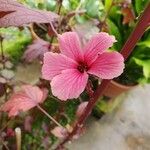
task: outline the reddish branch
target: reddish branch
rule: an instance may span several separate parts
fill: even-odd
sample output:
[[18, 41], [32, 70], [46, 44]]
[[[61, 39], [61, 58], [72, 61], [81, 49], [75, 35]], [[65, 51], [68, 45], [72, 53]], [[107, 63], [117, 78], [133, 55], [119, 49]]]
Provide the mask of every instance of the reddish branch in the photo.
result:
[[[140, 38], [141, 38], [149, 24], [150, 20], [150, 4], [149, 4], [144, 11], [140, 18], [138, 23], [137, 24], [135, 28], [124, 45], [121, 51], [121, 53], [124, 57], [125, 61], [126, 60], [133, 50], [136, 45], [136, 44]], [[102, 82], [97, 89], [93, 94], [93, 96], [91, 97], [85, 110], [77, 122], [72, 132], [60, 143], [56, 149], [57, 150], [62, 147], [67, 142], [72, 139], [72, 138], [77, 132], [80, 128], [82, 128], [85, 121], [89, 115], [93, 108], [95, 104], [98, 100], [103, 94], [104, 91], [107, 87], [111, 80], [103, 80]]]

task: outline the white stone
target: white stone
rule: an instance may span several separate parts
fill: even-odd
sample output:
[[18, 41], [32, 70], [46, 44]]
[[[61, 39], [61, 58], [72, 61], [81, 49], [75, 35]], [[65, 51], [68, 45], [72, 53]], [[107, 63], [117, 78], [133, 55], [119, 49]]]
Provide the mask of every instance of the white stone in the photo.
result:
[[6, 61], [8, 62], [5, 62], [5, 66], [7, 69], [11, 69], [13, 66], [13, 65], [10, 61]]
[[7, 79], [12, 79], [15, 75], [14, 71], [6, 69], [5, 69], [0, 72], [3, 77]]

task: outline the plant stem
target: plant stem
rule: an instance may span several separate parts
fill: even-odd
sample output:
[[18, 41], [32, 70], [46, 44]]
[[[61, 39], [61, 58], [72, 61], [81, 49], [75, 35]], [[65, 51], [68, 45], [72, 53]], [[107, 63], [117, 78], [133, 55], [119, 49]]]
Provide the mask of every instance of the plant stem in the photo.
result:
[[0, 42], [1, 54], [2, 59], [3, 69], [5, 68], [5, 62], [4, 61], [5, 59], [3, 47], [3, 37], [0, 36]]
[[5, 143], [5, 141], [3, 141], [2, 137], [0, 137], [0, 141], [4, 146], [6, 150], [9, 150], [9, 148]]
[[121, 52], [120, 52], [124, 57], [125, 61], [127, 59], [136, 45], [136, 44], [138, 41], [142, 36], [149, 25], [150, 21], [150, 2], [145, 9], [143, 13], [139, 19], [139, 20], [134, 30], [131, 34], [121, 50]]
[[70, 27], [71, 25], [71, 24], [74, 18], [77, 14], [77, 13], [82, 5], [83, 1], [81, 0], [80, 1], [74, 12], [75, 12], [75, 16], [74, 14], [70, 19], [68, 24], [69, 24]]
[[52, 30], [55, 34], [57, 37], [58, 35], [58, 34], [55, 28], [54, 27], [52, 22], [49, 23]]
[[35, 33], [33, 28], [33, 24], [29, 26], [29, 29], [31, 33], [32, 39], [36, 40], [41, 38]]
[[[150, 21], [150, 4], [149, 4], [144, 11], [140, 18], [138, 23], [137, 24], [135, 28], [124, 45], [121, 51], [121, 53], [124, 57], [125, 61], [126, 60], [133, 50], [136, 45], [137, 41], [141, 38], [145, 31], [148, 26], [148, 25]], [[93, 97], [91, 97], [85, 110], [78, 120], [72, 132], [56, 147], [56, 150], [57, 150], [62, 147], [67, 142], [72, 139], [73, 136], [77, 133], [78, 129], [82, 127], [85, 121], [89, 115], [93, 108], [95, 104], [103, 94], [104, 90], [106, 89], [109, 84], [111, 80], [103, 80], [101, 84], [98, 86], [97, 90], [93, 93]]]
[[59, 5], [57, 14], [60, 15], [61, 10], [62, 6], [62, 4], [63, 0], [60, 0], [58, 1]]
[[51, 120], [57, 125], [60, 127], [65, 128], [59, 123], [51, 116], [39, 105], [37, 105], [37, 108], [42, 112]]
[[[57, 37], [58, 35], [57, 30], [55, 29], [52, 23], [53, 22], [50, 22], [50, 26], [55, 34], [56, 34]], [[63, 0], [61, 0], [59, 6], [57, 14], [60, 15], [61, 10], [62, 6], [62, 4]], [[54, 38], [54, 36], [52, 36], [50, 42], [52, 45]], [[49, 34], [49, 31], [48, 32]]]
[[94, 91], [93, 97], [91, 97], [86, 108], [85, 109], [85, 110], [82, 115], [81, 115], [74, 128], [73, 127], [73, 131], [69, 134], [70, 135], [66, 137], [62, 142], [63, 143], [60, 143], [56, 149], [56, 150], [60, 150], [58, 149], [64, 146], [63, 145], [67, 142], [72, 139], [72, 138], [77, 132], [80, 128], [82, 128], [84, 123], [86, 119], [89, 115], [95, 104], [100, 96], [102, 96], [103, 92], [104, 89], [108, 86], [109, 80], [103, 80], [101, 84], [96, 91], [95, 93]]
[[86, 87], [86, 90], [90, 98], [93, 97], [93, 93], [94, 91], [92, 89], [92, 82], [89, 80]]
[[10, 124], [12, 120], [10, 119], [0, 130], [0, 135], [2, 131]]

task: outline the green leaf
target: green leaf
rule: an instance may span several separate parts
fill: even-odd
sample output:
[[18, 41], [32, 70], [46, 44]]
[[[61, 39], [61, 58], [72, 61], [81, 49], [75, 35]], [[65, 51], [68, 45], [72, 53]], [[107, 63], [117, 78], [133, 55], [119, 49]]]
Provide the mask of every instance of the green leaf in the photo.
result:
[[135, 62], [139, 65], [143, 67], [143, 71], [145, 78], [149, 78], [150, 76], [150, 60], [142, 60], [135, 58], [134, 57]]
[[139, 84], [143, 85], [147, 83], [150, 83], [150, 79], [148, 79], [144, 77], [142, 79], [141, 77], [138, 81]]
[[142, 46], [144, 46], [150, 48], [150, 40], [145, 40], [147, 41], [142, 41], [137, 44], [137, 45]]
[[135, 0], [135, 8], [138, 15], [143, 11], [145, 7], [150, 1], [148, 0]]
[[105, 0], [105, 11], [108, 12], [112, 4], [113, 0]]
[[135, 4], [136, 11], [139, 15], [143, 7], [142, 4], [142, 0], [136, 0], [135, 3]]
[[94, 0], [96, 1], [90, 0], [86, 0], [85, 3], [85, 7], [87, 11], [87, 14], [91, 17], [98, 17], [99, 15], [99, 8], [100, 4], [99, 0]]
[[116, 50], [120, 50], [120, 49], [122, 45], [122, 39], [119, 29], [115, 23], [109, 19], [107, 19], [107, 22], [109, 33], [115, 36], [117, 40], [117, 41], [118, 42], [114, 43], [114, 47]]
[[17, 63], [20, 59], [26, 47], [30, 42], [31, 44], [31, 36], [27, 28], [25, 30], [21, 31], [17, 28], [13, 28], [14, 27], [10, 28], [1, 28], [0, 31], [0, 35], [1, 33], [4, 37], [3, 45], [4, 49], [4, 53], [8, 54], [13, 61]]
[[108, 100], [107, 101], [104, 97], [100, 99], [100, 102], [99, 100], [95, 107], [95, 109], [98, 113], [98, 111], [101, 112], [102, 112], [106, 113], [111, 112], [120, 105], [120, 104], [122, 100], [122, 98], [124, 95], [121, 96], [116, 98], [111, 101], [110, 99]]

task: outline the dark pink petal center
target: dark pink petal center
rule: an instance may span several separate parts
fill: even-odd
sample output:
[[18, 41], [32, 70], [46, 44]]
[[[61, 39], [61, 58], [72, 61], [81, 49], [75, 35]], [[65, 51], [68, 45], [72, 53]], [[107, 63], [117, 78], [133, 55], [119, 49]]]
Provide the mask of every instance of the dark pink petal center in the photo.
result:
[[79, 62], [77, 68], [79, 72], [84, 73], [84, 72], [89, 70], [89, 68], [87, 64], [88, 63], [83, 62]]

